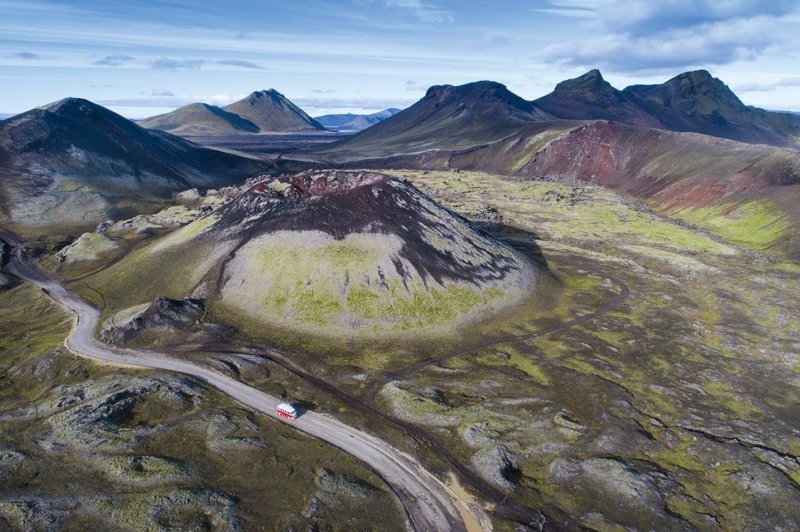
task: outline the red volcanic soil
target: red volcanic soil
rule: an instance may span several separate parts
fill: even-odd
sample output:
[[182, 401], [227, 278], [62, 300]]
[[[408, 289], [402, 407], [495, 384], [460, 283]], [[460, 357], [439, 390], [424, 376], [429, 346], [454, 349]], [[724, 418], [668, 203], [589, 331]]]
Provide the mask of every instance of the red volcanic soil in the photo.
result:
[[[704, 135], [634, 127], [606, 121], [597, 121], [578, 126], [531, 154], [529, 149], [530, 139], [543, 131], [541, 126], [527, 129], [516, 138], [455, 155], [451, 159], [451, 165], [463, 169], [480, 169], [529, 178], [558, 177], [594, 182], [617, 189], [654, 201], [663, 209], [707, 206], [727, 197], [738, 196], [769, 187], [800, 184], [800, 155], [795, 151], [760, 145], [750, 145]], [[528, 161], [519, 167], [520, 160]]]

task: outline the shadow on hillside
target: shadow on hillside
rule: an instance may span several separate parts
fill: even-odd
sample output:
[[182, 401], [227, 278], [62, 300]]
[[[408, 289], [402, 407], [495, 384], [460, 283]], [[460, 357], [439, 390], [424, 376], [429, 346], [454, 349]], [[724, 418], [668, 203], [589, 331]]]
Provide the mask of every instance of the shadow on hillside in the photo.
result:
[[539, 236], [534, 233], [503, 224], [483, 222], [476, 224], [482, 229], [494, 237], [504, 242], [523, 254], [533, 262], [537, 267], [544, 269], [548, 269], [548, 263], [541, 249], [536, 241], [539, 240]]

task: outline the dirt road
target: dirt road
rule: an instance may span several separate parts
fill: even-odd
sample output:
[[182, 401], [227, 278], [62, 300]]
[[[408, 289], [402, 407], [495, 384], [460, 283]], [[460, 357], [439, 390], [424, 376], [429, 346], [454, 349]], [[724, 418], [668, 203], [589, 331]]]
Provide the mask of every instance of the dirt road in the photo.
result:
[[[466, 530], [465, 522], [469, 521], [472, 529], [477, 523], [484, 527], [489, 526], [488, 518], [479, 510], [457, 499], [455, 495], [411, 457], [393, 448], [385, 442], [324, 415], [308, 412], [289, 423], [297, 429], [332, 445], [364, 462], [388, 484], [397, 496], [405, 509], [412, 528], [419, 531], [440, 530]], [[114, 364], [172, 371], [189, 375], [214, 387], [246, 406], [281, 421], [274, 410], [281, 401], [232, 378], [212, 370], [155, 352], [115, 348], [100, 343], [93, 337], [100, 318], [99, 311], [67, 290], [61, 283], [43, 273], [25, 259], [21, 243], [11, 235], [0, 234], [0, 238], [12, 249], [5, 268], [9, 273], [37, 285], [54, 300], [76, 315], [75, 325], [66, 340], [67, 347], [76, 354]]]

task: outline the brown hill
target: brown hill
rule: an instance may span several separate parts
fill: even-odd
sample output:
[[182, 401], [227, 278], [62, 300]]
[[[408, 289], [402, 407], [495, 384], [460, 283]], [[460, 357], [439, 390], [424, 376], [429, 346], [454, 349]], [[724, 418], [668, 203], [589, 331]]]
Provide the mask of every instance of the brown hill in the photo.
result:
[[[236, 326], [280, 328], [327, 336], [390, 335], [408, 332], [448, 330], [500, 308], [508, 307], [530, 295], [537, 283], [540, 268], [466, 220], [437, 204], [409, 183], [373, 172], [314, 171], [256, 183], [243, 191], [239, 197], [206, 218], [202, 218], [117, 263], [92, 280], [101, 285], [111, 283], [118, 292], [141, 294], [143, 303], [155, 296], [142, 290], [141, 281], [156, 276], [161, 284], [187, 287], [185, 292], [173, 293], [169, 297], [204, 297], [213, 316], [236, 320]], [[172, 267], [176, 256], [182, 257], [180, 268]]]
[[276, 132], [325, 131], [324, 127], [280, 93], [273, 89], [254, 92], [244, 99], [224, 107], [224, 111], [234, 114], [258, 127], [261, 132]]

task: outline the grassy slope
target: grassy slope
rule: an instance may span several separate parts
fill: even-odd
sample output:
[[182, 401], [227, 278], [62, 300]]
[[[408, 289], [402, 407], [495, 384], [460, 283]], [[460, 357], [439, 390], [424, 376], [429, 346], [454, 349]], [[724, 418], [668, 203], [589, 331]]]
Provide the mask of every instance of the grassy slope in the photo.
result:
[[[401, 343], [372, 339], [324, 341], [278, 329], [252, 330], [260, 338], [292, 349], [292, 358], [358, 396], [376, 372], [403, 367], [422, 358], [443, 355], [474, 342], [495, 339], [501, 342], [422, 369], [381, 393], [381, 406], [435, 433], [465, 463], [482, 472], [496, 445], [506, 447], [520, 470], [512, 497], [565, 516], [573, 526], [646, 526], [715, 528], [706, 515], [713, 515], [722, 528], [787, 525], [797, 520], [799, 468], [778, 460], [779, 455], [800, 456], [800, 442], [791, 429], [798, 423], [796, 338], [800, 333], [791, 317], [798, 313], [798, 266], [738, 246], [692, 227], [680, 226], [607, 189], [504, 178], [487, 174], [399, 172], [445, 205], [469, 217], [491, 208], [524, 232], [506, 237], [523, 246], [534, 233], [562, 287], [550, 297], [551, 308], [542, 307], [540, 300], [477, 323], [457, 337], [441, 339], [414, 338]], [[506, 340], [509, 335], [531, 334], [551, 324], [595, 311], [619, 291], [617, 278], [627, 284], [631, 295], [622, 305], [592, 321], [551, 334], [518, 341]], [[719, 443], [726, 437], [759, 444], [763, 449], [734, 443]], [[442, 397], [433, 400], [429, 387], [439, 388]]]
[[547, 176], [596, 182], [634, 194], [659, 211], [699, 225], [720, 235], [756, 249], [779, 249], [795, 254], [800, 253], [800, 209], [791, 198], [800, 199], [800, 156], [794, 151], [764, 146], [754, 146], [703, 136], [636, 128], [601, 122], [573, 128], [557, 137], [543, 135], [540, 129], [534, 128], [514, 139], [454, 156], [450, 164], [459, 168], [485, 169], [528, 178]]
[[[463, 213], [479, 212], [486, 202], [515, 224], [536, 230], [552, 270], [567, 283], [585, 292], [581, 299], [587, 304], [604, 291], [603, 283], [591, 284], [591, 273], [621, 278], [632, 292], [629, 300], [620, 308], [585, 325], [529, 341], [498, 345], [447, 363], [453, 374], [431, 367], [403, 383], [404, 393], [388, 387], [385, 406], [424, 426], [449, 426], [452, 444], [470, 461], [485, 443], [467, 444], [463, 435], [471, 426], [490, 441], [507, 446], [515, 456], [522, 475], [516, 496], [566, 512], [574, 526], [689, 526], [715, 528], [703, 515], [713, 513], [722, 528], [763, 525], [762, 512], [768, 513], [773, 524], [795, 522], [800, 468], [793, 466], [784, 474], [772, 468], [768, 454], [748, 451], [746, 446], [726, 445], [683, 427], [759, 441], [797, 457], [800, 443], [794, 432], [798, 360], [792, 339], [800, 332], [790, 318], [797, 310], [797, 270], [789, 262], [753, 266], [759, 255], [642, 210], [613, 193], [599, 188], [513, 181], [485, 174], [404, 173], [431, 195]], [[432, 385], [443, 391], [444, 402], [414, 397]], [[678, 483], [655, 486], [649, 464]], [[766, 486], [764, 495], [753, 495], [745, 474]], [[659, 506], [664, 504], [683, 524], [672, 522]]]
[[[0, 528], [27, 529], [48, 527], [92, 529], [124, 526], [139, 530], [154, 525], [148, 515], [164, 526], [225, 528], [230, 522], [214, 521], [219, 506], [235, 500], [231, 517], [245, 528], [283, 529], [311, 524], [324, 528], [402, 527], [403, 516], [379, 479], [348, 457], [281, 424], [250, 413], [215, 392], [201, 389], [193, 407], [176, 407], [175, 399], [181, 392], [165, 395], [138, 392], [135, 408], [102, 426], [75, 424], [77, 438], [64, 448], [44, 446], [67, 412], [93, 400], [96, 386], [112, 386], [122, 390], [127, 383], [159, 374], [104, 367], [73, 357], [61, 346], [71, 320], [42, 293], [27, 284], [0, 293], [0, 415], [3, 419], [0, 449], [4, 450], [0, 473]], [[80, 440], [98, 431], [104, 436], [104, 444], [85, 448]], [[311, 517], [300, 517], [315, 496], [320, 499], [319, 510]], [[22, 415], [23, 410], [34, 407], [34, 416]], [[338, 490], [337, 485], [346, 487], [336, 495], [324, 495]], [[238, 444], [258, 441], [262, 447]], [[24, 456], [19, 465], [13, 457]], [[210, 491], [210, 500], [201, 495]]]

